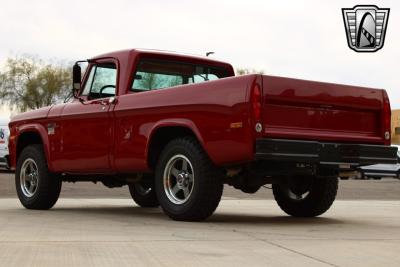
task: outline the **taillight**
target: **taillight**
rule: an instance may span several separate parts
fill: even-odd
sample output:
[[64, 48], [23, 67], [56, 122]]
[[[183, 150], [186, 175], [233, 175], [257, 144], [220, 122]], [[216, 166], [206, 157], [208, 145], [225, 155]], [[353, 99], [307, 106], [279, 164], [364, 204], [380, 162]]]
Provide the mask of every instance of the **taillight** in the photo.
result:
[[387, 94], [385, 90], [383, 90], [383, 133], [385, 141], [385, 145], [390, 145], [391, 141], [391, 132], [390, 134], [391, 128], [391, 111], [390, 102]]
[[251, 101], [253, 112], [255, 126], [255, 130], [258, 132], [261, 132], [262, 128], [261, 119], [261, 104], [262, 98], [261, 89], [259, 85], [259, 84], [256, 83], [252, 88]]

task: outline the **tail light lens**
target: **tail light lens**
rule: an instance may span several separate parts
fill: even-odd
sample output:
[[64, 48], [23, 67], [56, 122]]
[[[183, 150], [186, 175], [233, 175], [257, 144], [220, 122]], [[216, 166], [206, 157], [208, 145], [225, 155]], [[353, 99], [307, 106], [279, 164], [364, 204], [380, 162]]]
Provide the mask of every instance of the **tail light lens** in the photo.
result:
[[391, 109], [389, 99], [387, 94], [386, 91], [383, 91], [383, 116], [382, 121], [383, 119], [383, 134], [385, 141], [385, 145], [390, 145], [391, 141], [391, 133], [390, 135], [391, 129]]
[[251, 101], [252, 105], [255, 123], [260, 122], [261, 120], [261, 89], [259, 85], [257, 84], [255, 84], [252, 89]]
[[261, 88], [259, 84], [255, 83], [252, 89], [251, 98], [251, 103], [253, 111], [254, 121], [255, 132], [260, 133], [262, 132], [261, 113], [261, 107], [262, 97]]

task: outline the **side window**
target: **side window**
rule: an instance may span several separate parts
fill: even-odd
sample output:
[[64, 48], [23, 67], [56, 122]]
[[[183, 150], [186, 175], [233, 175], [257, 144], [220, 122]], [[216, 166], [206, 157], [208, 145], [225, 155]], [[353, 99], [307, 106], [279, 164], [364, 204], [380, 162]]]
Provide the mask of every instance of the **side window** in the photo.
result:
[[117, 70], [114, 64], [98, 64], [100, 65], [95, 65], [91, 67], [90, 73], [82, 93], [82, 95], [87, 95], [90, 99], [101, 98], [115, 96], [116, 86]]

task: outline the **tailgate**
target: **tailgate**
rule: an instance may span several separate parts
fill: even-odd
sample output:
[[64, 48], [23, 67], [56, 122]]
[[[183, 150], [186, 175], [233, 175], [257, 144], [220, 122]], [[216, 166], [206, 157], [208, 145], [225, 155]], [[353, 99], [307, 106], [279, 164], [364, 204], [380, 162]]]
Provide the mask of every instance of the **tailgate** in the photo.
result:
[[312, 140], [339, 141], [348, 142], [385, 144], [385, 116], [390, 116], [390, 106], [388, 115], [383, 113], [383, 104], [385, 92], [383, 90], [335, 84], [269, 76], [262, 76], [263, 98], [262, 117], [264, 129], [263, 136], [277, 138], [290, 138]]

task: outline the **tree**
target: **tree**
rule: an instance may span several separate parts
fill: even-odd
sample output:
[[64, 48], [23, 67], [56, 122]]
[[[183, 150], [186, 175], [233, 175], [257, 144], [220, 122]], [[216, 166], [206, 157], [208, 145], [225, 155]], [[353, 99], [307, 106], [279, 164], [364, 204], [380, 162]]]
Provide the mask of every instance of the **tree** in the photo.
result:
[[239, 75], [256, 74], [264, 74], [264, 71], [263, 70], [259, 70], [246, 68], [237, 68], [236, 70], [236, 74]]
[[16, 107], [19, 111], [23, 111], [37, 109], [41, 107], [58, 103], [65, 99], [70, 92], [69, 88], [72, 80], [70, 70], [61, 64], [57, 65], [49, 63], [45, 64], [43, 60], [30, 56], [26, 56], [19, 58], [8, 58], [5, 65], [4, 70], [0, 75], [0, 103]]
[[154, 73], [144, 72], [140, 72], [140, 79], [136, 79], [134, 84], [135, 88], [133, 89], [142, 89], [147, 90], [158, 89], [176, 86], [182, 84], [182, 79], [180, 76], [170, 75], [166, 75]]
[[142, 88], [145, 88], [150, 90], [156, 88], [160, 87], [159, 86], [160, 81], [156, 78], [158, 78], [156, 74], [150, 73], [144, 73], [142, 74], [142, 78], [140, 81]]

